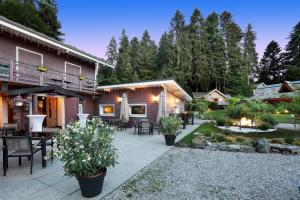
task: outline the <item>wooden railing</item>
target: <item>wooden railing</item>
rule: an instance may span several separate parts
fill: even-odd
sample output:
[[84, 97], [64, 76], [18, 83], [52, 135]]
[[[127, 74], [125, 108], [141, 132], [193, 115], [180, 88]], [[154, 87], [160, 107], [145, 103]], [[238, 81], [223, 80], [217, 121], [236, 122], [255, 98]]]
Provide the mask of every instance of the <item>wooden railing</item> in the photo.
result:
[[47, 66], [48, 70], [45, 72], [39, 71], [37, 66], [35, 66], [24, 63], [13, 61], [8, 60], [0, 57], [0, 80], [4, 80], [14, 82], [27, 84], [32, 85], [57, 85], [67, 89], [84, 91], [95, 92], [96, 86], [96, 81], [92, 79], [87, 78], [81, 79], [79, 75], [70, 74], [51, 69], [51, 67]]

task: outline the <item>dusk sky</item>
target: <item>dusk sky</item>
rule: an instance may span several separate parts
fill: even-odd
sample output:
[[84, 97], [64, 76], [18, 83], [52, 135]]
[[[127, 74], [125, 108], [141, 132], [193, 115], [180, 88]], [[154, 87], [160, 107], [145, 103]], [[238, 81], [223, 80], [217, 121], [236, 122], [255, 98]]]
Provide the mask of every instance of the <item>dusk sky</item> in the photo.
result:
[[169, 24], [177, 9], [184, 13], [187, 24], [194, 8], [199, 8], [205, 17], [209, 14], [214, 11], [219, 14], [225, 10], [231, 12], [234, 18], [235, 22], [241, 26], [243, 31], [250, 22], [257, 34], [257, 50], [261, 58], [267, 44], [272, 40], [277, 41], [283, 49], [287, 43], [287, 39], [292, 29], [300, 19], [300, 0], [147, 0], [110, 0], [105, 1], [97, 0], [58, 0], [59, 14], [59, 18], [62, 24], [62, 30], [65, 34], [65, 42], [100, 57], [105, 58], [105, 51], [110, 39], [114, 35], [118, 41], [123, 27], [131, 39], [134, 35], [140, 38], [146, 28], [157, 44], [163, 32], [169, 29]]

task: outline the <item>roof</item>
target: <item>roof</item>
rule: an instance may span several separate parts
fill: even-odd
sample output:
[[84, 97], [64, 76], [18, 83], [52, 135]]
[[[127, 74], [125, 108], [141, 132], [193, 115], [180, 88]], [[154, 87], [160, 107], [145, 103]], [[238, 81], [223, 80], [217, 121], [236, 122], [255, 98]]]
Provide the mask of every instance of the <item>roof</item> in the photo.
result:
[[[258, 99], [262, 100], [267, 99], [273, 99], [285, 97], [290, 97], [295, 96], [296, 93], [295, 92], [296, 89], [300, 88], [300, 80], [298, 81], [286, 81], [282, 83], [274, 84], [267, 85], [263, 83], [259, 84], [256, 89], [254, 95], [251, 99]], [[285, 87], [290, 91], [284, 92], [281, 90]]]
[[97, 88], [98, 90], [107, 91], [115, 90], [120, 89], [130, 89], [156, 87], [160, 86], [170, 91], [176, 95], [186, 100], [192, 100], [192, 98], [175, 80], [171, 79], [163, 79], [159, 80], [150, 80], [137, 82], [127, 83], [116, 84], [103, 86], [98, 86]]
[[198, 98], [202, 98], [204, 99], [209, 95], [214, 92], [217, 92], [218, 93], [225, 98], [231, 98], [231, 97], [230, 95], [226, 95], [221, 92], [217, 89], [214, 89], [208, 92], [193, 92], [193, 97], [197, 99]]
[[114, 66], [109, 64], [104, 60], [103, 59], [88, 53], [77, 48], [54, 39], [46, 35], [29, 28], [18, 23], [8, 19], [0, 14], [0, 25], [2, 28], [2, 30], [7, 30], [5, 31], [12, 32], [13, 29], [18, 35], [23, 34], [27, 36], [27, 38], [30, 37], [34, 38], [34, 39], [39, 41], [40, 43], [43, 42], [62, 50], [64, 50], [64, 52], [69, 54], [73, 54], [85, 59], [110, 67], [114, 68]]
[[9, 97], [10, 96], [14, 96], [26, 94], [33, 93], [47, 92], [54, 93], [52, 92], [59, 94], [69, 97], [75, 97], [81, 99], [79, 100], [84, 100], [84, 96], [81, 95], [77, 93], [70, 91], [58, 86], [39, 86], [37, 87], [26, 88], [10, 90], [8, 92]]

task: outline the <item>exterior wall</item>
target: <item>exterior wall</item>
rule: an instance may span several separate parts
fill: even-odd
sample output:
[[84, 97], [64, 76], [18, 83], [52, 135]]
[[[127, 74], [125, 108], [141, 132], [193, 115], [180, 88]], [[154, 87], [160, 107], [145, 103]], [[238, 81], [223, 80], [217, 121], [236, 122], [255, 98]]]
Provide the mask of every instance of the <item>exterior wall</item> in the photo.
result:
[[7, 102], [5, 97], [0, 96], [0, 114], [1, 112], [0, 119], [0, 126], [2, 127], [4, 123], [8, 123], [8, 102]]
[[[156, 121], [158, 109], [158, 106], [159, 102], [154, 102], [153, 100], [153, 96], [159, 96], [160, 92], [164, 89], [160, 88], [150, 88], [131, 90], [124, 90], [126, 89], [113, 91], [109, 93], [104, 93], [100, 94], [100, 95], [95, 102], [95, 115], [100, 115], [99, 110], [99, 105], [102, 104], [114, 104], [115, 108], [115, 113], [114, 117], [119, 118], [120, 118], [120, 106], [121, 102], [117, 100], [120, 98], [124, 92], [127, 93], [128, 97], [128, 103], [131, 104], [146, 104], [147, 106], [147, 117], [148, 117], [150, 121]], [[131, 120], [136, 118], [134, 117], [130, 117]], [[108, 116], [106, 117], [102, 117], [105, 118], [111, 118]]]
[[65, 124], [68, 124], [69, 122], [77, 120], [78, 108], [79, 99], [77, 98], [72, 98], [68, 97], [70, 98], [65, 98]]
[[168, 91], [167, 90], [166, 101], [166, 108], [167, 116], [172, 113], [180, 113], [184, 112], [184, 101], [176, 96], [176, 95]]
[[[11, 36], [3, 31], [0, 35], [0, 58], [5, 58], [11, 60], [16, 60], [16, 46], [30, 50], [38, 53], [43, 54], [44, 61], [43, 65], [48, 67], [50, 69], [55, 70], [60, 72], [64, 72], [65, 68], [65, 62], [68, 62], [77, 65], [81, 66], [81, 72], [86, 77], [90, 79], [94, 79], [95, 69], [94, 64], [81, 61], [81, 60], [70, 57], [67, 55], [53, 50], [42, 44], [37, 44], [33, 42], [16, 37], [12, 35]], [[39, 58], [37, 55], [22, 51], [21, 54], [28, 56], [29, 54], [30, 58], [26, 58], [27, 61], [33, 64], [35, 64]]]
[[226, 100], [224, 97], [217, 92], [212, 92], [212, 93], [208, 95], [205, 99], [209, 101], [215, 101], [215, 99], [218, 99], [218, 102], [225, 102]]

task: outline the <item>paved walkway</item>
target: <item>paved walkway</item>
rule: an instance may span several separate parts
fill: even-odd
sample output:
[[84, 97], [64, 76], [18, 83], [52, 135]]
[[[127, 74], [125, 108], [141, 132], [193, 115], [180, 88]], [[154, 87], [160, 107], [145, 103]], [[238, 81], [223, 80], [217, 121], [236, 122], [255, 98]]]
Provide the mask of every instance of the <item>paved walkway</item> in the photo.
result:
[[[33, 175], [29, 176], [29, 163], [24, 159], [22, 167], [18, 167], [17, 159], [10, 159], [9, 164], [9, 170], [6, 177], [2, 177], [2, 153], [0, 159], [0, 165], [1, 169], [0, 173], [0, 200], [8, 199], [12, 200], [17, 199], [52, 199], [82, 199], [77, 180], [74, 178], [63, 176], [63, 170], [62, 163], [56, 159], [51, 166], [49, 163], [46, 169], [41, 169], [41, 164], [40, 155], [36, 155], [33, 170]], [[104, 184], [102, 194], [94, 199], [100, 199], [123, 183], [153, 161], [168, 151], [171, 147], [165, 145], [163, 136], [155, 134], [153, 136], [145, 135], [141, 136], [137, 135], [133, 135], [133, 129], [129, 129], [125, 132], [120, 132], [115, 135], [115, 145], [119, 150], [119, 163], [113, 168], [108, 169], [108, 172]], [[194, 126], [188, 125], [186, 129], [177, 137], [177, 141], [184, 137], [203, 122], [197, 120]]]
[[290, 130], [296, 130], [294, 131], [300, 130], [300, 124], [294, 124], [284, 123], [280, 123], [276, 126], [279, 128]]

